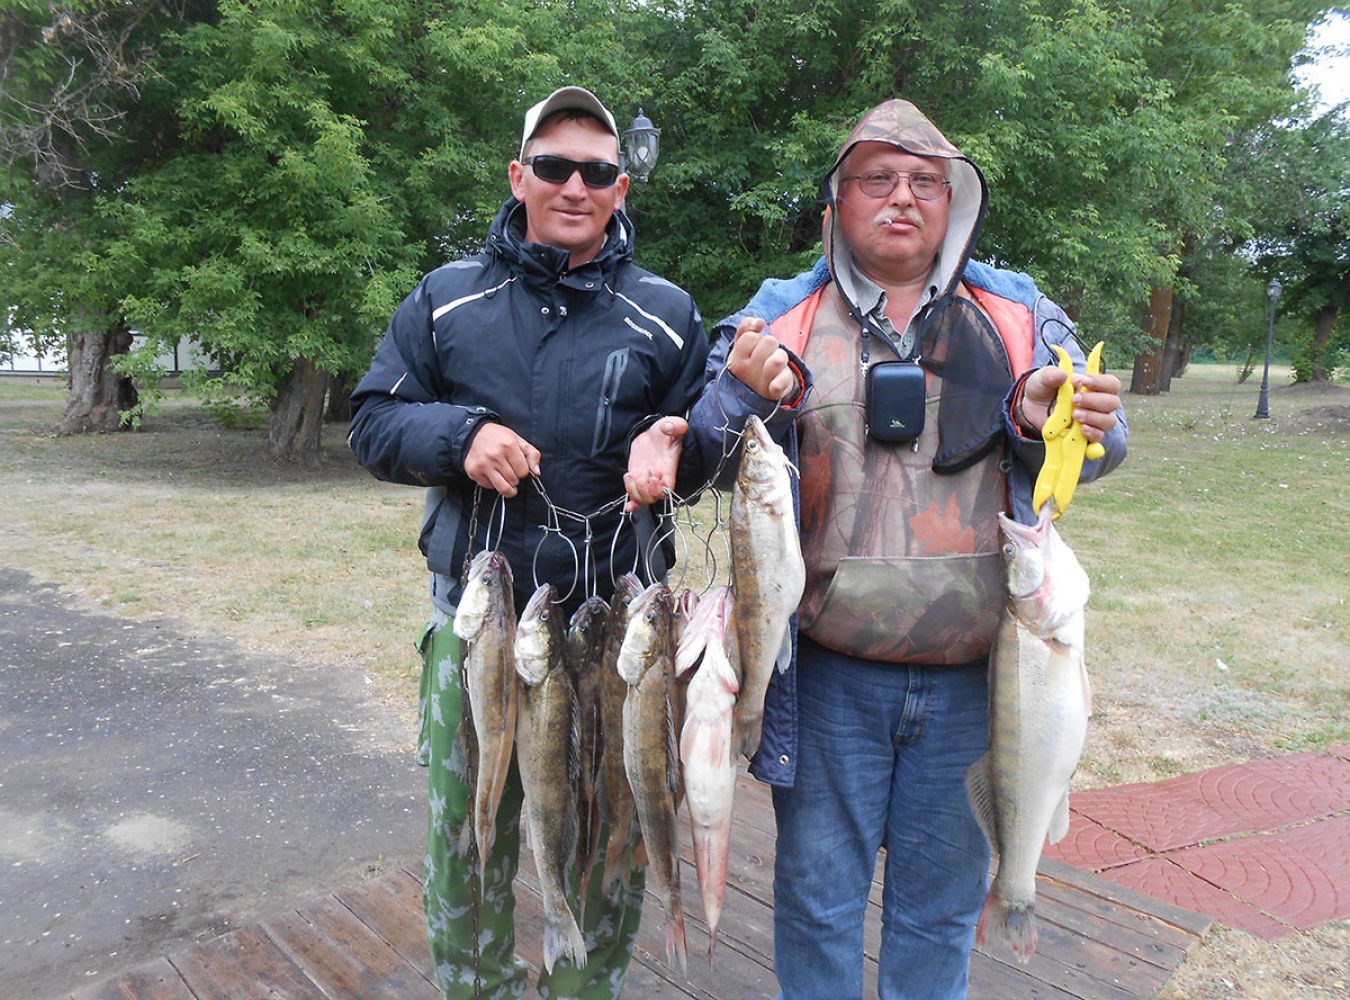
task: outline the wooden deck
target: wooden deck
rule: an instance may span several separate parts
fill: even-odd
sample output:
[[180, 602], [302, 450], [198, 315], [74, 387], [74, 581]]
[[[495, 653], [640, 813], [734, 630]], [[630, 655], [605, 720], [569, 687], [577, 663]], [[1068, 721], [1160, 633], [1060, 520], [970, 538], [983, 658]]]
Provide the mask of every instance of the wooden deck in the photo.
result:
[[[436, 1000], [421, 914], [419, 874], [401, 870], [390, 874], [63, 995], [71, 1000], [218, 1000], [285, 996], [289, 1000]], [[970, 997], [974, 1000], [1131, 1000], [1153, 997], [1198, 941], [1209, 920], [1140, 895], [1058, 862], [1044, 861], [1038, 883], [1039, 950], [1029, 965], [1021, 966], [1000, 946], [972, 957]], [[764, 1000], [777, 992], [772, 953], [773, 818], [768, 789], [743, 776], [739, 786], [729, 875], [714, 967], [710, 967], [692, 856], [687, 850], [682, 865], [689, 961], [688, 978], [666, 967], [660, 906], [651, 898], [623, 995], [648, 1000]], [[542, 914], [538, 885], [526, 850], [517, 884], [517, 951], [534, 969], [539, 966]], [[865, 936], [865, 991], [875, 997], [881, 886], [874, 881]]]

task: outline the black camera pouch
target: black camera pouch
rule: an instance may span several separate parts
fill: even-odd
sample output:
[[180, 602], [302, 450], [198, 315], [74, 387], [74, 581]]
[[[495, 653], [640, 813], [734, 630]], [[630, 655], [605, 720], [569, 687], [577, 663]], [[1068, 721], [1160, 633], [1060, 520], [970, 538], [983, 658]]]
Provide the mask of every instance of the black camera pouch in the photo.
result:
[[920, 365], [912, 361], [888, 361], [869, 365], [865, 380], [865, 415], [868, 435], [875, 440], [885, 442], [907, 442], [917, 439], [923, 431], [925, 419], [926, 375]]

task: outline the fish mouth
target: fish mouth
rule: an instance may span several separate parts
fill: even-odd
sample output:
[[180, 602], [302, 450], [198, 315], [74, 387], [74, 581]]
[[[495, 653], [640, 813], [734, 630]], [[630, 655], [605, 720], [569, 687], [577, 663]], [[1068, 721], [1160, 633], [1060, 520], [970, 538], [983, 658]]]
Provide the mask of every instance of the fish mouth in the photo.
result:
[[1042, 510], [1036, 523], [1032, 525], [1025, 525], [999, 511], [997, 516], [1000, 529], [1010, 541], [1018, 541], [1033, 544], [1039, 544], [1044, 537], [1052, 521], [1048, 504]]

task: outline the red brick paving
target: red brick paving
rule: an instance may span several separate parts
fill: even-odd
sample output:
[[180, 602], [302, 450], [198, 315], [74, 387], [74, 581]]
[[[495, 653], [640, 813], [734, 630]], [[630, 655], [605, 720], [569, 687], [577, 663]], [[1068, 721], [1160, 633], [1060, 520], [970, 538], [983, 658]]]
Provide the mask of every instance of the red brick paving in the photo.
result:
[[1044, 853], [1118, 883], [1265, 938], [1280, 937], [1330, 920], [1350, 917], [1350, 745], [1338, 745], [1323, 753], [1309, 753], [1212, 769], [1159, 782], [1088, 791], [1071, 795], [1071, 828], [1064, 839]]
[[1148, 856], [1148, 850], [1100, 824], [1071, 809], [1069, 831], [1060, 842], [1047, 848], [1044, 853], [1077, 867], [1098, 871], [1137, 860]]
[[1342, 816], [1273, 834], [1242, 838], [1211, 846], [1182, 851], [1173, 856], [1176, 863], [1202, 879], [1248, 901], [1302, 931], [1332, 919], [1350, 918], [1350, 816]]
[[1072, 809], [1150, 850], [1162, 852], [1239, 834], [1267, 831], [1350, 808], [1350, 761], [1319, 753], [1307, 753], [1242, 765], [1225, 766], [1146, 785], [1131, 785], [1085, 792], [1072, 797]]
[[1149, 896], [1207, 916], [1227, 926], [1239, 928], [1264, 939], [1280, 938], [1290, 933], [1289, 927], [1229, 893], [1205, 881], [1162, 856], [1155, 856], [1101, 873], [1104, 878]]

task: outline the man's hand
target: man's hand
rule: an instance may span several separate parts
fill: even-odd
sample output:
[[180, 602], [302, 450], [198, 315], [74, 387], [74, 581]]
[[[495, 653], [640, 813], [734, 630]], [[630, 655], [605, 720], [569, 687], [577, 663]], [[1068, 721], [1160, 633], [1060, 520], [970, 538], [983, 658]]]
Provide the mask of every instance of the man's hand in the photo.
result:
[[[1086, 375], [1074, 372], [1073, 378], [1074, 392], [1072, 418], [1082, 425], [1084, 437], [1089, 443], [1098, 442], [1118, 423], [1116, 412], [1121, 407], [1119, 378], [1109, 374]], [[1063, 370], [1055, 366], [1045, 366], [1034, 371], [1025, 382], [1020, 410], [1020, 421], [1037, 432], [1042, 429], [1058, 391], [1067, 376]]]
[[796, 377], [790, 367], [787, 353], [772, 335], [764, 332], [765, 322], [761, 318], [747, 317], [739, 323], [728, 361], [728, 371], [762, 398], [777, 402], [791, 394], [797, 386]]
[[634, 438], [629, 451], [628, 469], [623, 479], [629, 499], [624, 509], [626, 513], [661, 499], [666, 491], [674, 488], [678, 463], [682, 450], [682, 439], [689, 429], [687, 421], [680, 417], [668, 416], [662, 418]]
[[539, 475], [540, 452], [512, 430], [497, 422], [487, 422], [481, 427], [474, 436], [464, 463], [465, 473], [479, 486], [494, 490], [506, 498], [516, 496], [518, 483], [529, 474]]

